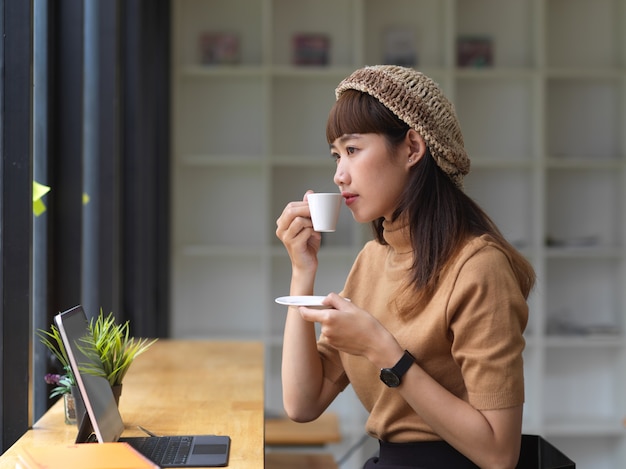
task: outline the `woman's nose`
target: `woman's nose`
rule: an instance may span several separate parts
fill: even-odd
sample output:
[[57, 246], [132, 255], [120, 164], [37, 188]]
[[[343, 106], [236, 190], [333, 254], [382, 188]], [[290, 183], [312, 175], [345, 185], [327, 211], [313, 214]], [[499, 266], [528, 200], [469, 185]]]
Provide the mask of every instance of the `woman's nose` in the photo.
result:
[[343, 166], [340, 161], [337, 165], [333, 180], [336, 185], [338, 186], [345, 185], [347, 182], [347, 173], [345, 170], [344, 166]]

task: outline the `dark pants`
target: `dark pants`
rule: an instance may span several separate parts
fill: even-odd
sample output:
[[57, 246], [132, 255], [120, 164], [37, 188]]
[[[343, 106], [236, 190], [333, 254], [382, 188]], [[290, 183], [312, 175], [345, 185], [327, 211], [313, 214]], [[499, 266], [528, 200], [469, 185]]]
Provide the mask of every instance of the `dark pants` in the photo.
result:
[[380, 441], [380, 451], [379, 455], [368, 460], [362, 469], [477, 469], [478, 467], [467, 458], [447, 443], [443, 441], [408, 443], [389, 443]]

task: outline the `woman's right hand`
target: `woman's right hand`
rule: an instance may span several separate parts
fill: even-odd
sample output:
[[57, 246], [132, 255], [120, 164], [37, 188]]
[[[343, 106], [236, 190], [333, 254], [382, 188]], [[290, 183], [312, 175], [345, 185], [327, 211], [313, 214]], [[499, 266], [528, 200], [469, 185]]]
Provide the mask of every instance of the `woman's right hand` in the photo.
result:
[[313, 192], [309, 190], [305, 194], [302, 201], [295, 201], [288, 203], [276, 223], [277, 225], [276, 234], [286, 248], [291, 261], [293, 270], [296, 271], [314, 273], [317, 269], [318, 264], [317, 255], [320, 248], [321, 240], [321, 233], [314, 231], [307, 200], [307, 195]]

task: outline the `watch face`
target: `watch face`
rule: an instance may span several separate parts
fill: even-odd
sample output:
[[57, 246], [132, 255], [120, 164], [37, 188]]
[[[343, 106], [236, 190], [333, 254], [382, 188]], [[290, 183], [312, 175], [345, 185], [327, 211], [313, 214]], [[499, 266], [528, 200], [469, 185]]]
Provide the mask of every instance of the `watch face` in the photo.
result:
[[387, 368], [382, 368], [380, 374], [380, 378], [383, 382], [385, 384], [389, 387], [398, 387], [400, 383], [400, 379], [391, 369]]

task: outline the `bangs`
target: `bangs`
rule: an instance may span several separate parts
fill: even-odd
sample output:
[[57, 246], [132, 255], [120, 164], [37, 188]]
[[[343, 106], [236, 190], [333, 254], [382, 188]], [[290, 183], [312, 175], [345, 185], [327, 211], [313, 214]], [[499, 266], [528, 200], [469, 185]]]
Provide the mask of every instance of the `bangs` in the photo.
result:
[[405, 133], [409, 126], [398, 118], [375, 98], [366, 93], [349, 89], [342, 93], [331, 109], [328, 119], [326, 129], [327, 142], [331, 144], [338, 138], [345, 134], [364, 133], [390, 134]]

